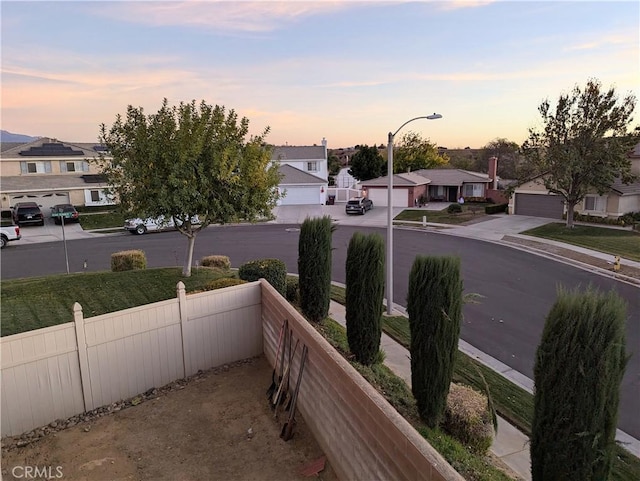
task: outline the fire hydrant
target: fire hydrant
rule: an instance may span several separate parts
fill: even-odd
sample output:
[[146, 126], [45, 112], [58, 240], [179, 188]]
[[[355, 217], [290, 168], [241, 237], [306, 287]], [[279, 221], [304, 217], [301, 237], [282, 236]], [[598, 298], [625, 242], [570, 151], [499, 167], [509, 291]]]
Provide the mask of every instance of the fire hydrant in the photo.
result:
[[614, 272], [618, 272], [620, 269], [621, 264], [620, 261], [620, 256], [615, 256], [613, 267]]

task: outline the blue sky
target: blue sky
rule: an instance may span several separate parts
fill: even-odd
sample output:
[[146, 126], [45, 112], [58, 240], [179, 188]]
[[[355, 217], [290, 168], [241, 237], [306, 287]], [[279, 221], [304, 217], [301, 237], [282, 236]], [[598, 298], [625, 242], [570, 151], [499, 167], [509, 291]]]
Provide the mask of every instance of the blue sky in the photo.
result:
[[415, 121], [403, 128], [400, 134], [415, 131], [439, 145], [451, 148], [480, 147], [499, 136], [521, 144], [531, 127], [539, 126], [538, 106], [545, 98], [552, 100], [595, 77], [607, 88], [614, 86], [621, 97], [630, 92], [640, 98], [640, 4], [636, 2], [477, 1], [413, 2], [388, 1], [252, 2], [245, 1], [17, 2], [1, 1], [1, 126], [10, 132], [58, 138], [65, 141], [95, 142], [101, 122], [110, 125], [129, 105], [142, 106], [148, 114], [156, 111], [165, 97], [173, 104], [194, 99], [222, 105], [249, 118], [253, 134], [271, 127], [267, 140], [278, 145], [314, 145], [326, 138], [330, 148], [386, 143], [388, 134], [412, 118], [437, 112], [443, 119]]

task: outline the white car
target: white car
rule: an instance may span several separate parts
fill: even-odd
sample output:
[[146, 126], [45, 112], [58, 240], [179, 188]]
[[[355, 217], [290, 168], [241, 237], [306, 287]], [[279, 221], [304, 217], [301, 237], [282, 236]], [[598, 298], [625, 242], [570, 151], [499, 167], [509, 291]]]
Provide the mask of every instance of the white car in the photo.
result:
[[[165, 218], [163, 215], [156, 218], [146, 218], [148, 219], [134, 218], [125, 220], [124, 229], [127, 230], [133, 234], [141, 235], [150, 232], [166, 230], [175, 230], [175, 224], [172, 217]], [[200, 222], [198, 216], [194, 216], [191, 220], [191, 224], [199, 224]]]
[[149, 232], [171, 229], [175, 229], [175, 225], [172, 218], [166, 218], [163, 216], [160, 217], [143, 219], [139, 218], [125, 219], [124, 229], [134, 234], [142, 235]]

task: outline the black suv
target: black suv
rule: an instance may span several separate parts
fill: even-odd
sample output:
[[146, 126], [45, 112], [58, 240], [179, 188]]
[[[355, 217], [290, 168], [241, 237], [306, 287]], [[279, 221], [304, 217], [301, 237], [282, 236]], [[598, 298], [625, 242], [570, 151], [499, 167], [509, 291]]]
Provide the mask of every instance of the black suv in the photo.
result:
[[366, 211], [373, 208], [373, 202], [369, 198], [363, 197], [354, 197], [349, 200], [346, 205], [345, 210], [347, 214], [355, 213], [364, 215]]
[[13, 206], [16, 217], [17, 224], [20, 226], [27, 224], [35, 224], [43, 226], [44, 224], [44, 216], [39, 205], [34, 202], [20, 202]]

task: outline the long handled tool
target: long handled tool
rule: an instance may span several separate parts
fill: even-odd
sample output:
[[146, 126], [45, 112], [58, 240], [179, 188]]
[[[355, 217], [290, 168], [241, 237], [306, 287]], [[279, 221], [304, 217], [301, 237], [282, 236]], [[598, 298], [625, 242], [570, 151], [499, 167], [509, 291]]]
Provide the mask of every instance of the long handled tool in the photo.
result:
[[[285, 396], [288, 396], [290, 391], [289, 388], [290, 384], [291, 366], [293, 359], [297, 350], [300, 339], [297, 339], [295, 346], [293, 350], [289, 349], [289, 355], [288, 364], [285, 370], [284, 379], [279, 388], [276, 394], [273, 399], [271, 407], [275, 410], [274, 415], [277, 419], [278, 411], [278, 406], [283, 404], [285, 400]], [[292, 337], [292, 332], [290, 337]]]
[[304, 345], [302, 353], [301, 362], [296, 387], [293, 396], [289, 413], [288, 421], [283, 425], [280, 437], [285, 441], [287, 441], [293, 437], [293, 431], [296, 423], [295, 418], [295, 413], [297, 400], [305, 364], [308, 353], [308, 349], [306, 345]]
[[286, 329], [287, 320], [286, 318], [281, 327], [280, 331], [278, 344], [278, 348], [276, 352], [274, 363], [274, 368], [272, 372], [272, 382], [267, 391], [267, 397], [270, 398], [274, 395], [273, 394], [277, 388], [275, 376], [277, 371], [278, 363], [278, 357], [280, 353], [281, 348], [284, 349], [283, 340], [283, 336]]

